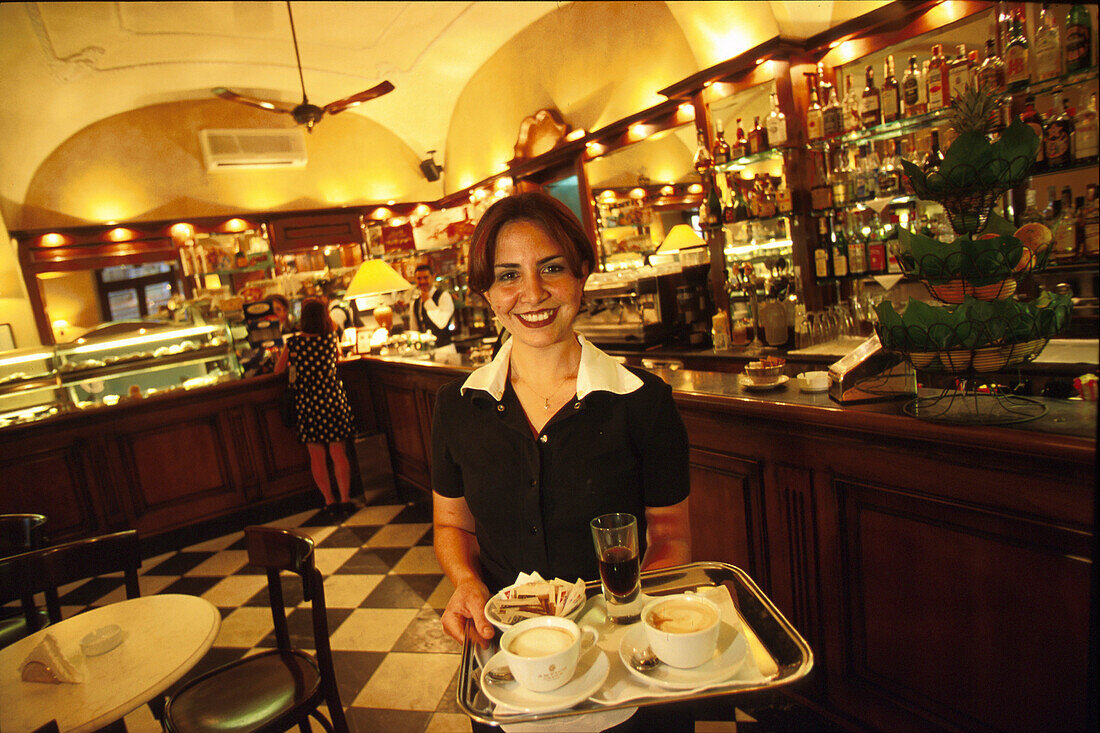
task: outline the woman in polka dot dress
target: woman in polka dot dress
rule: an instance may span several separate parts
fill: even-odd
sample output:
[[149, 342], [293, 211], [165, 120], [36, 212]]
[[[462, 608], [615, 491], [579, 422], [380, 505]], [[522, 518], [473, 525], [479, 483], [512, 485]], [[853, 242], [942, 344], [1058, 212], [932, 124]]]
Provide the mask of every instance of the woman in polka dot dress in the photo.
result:
[[[353, 433], [353, 418], [344, 387], [337, 375], [338, 341], [333, 325], [323, 304], [316, 299], [303, 302], [299, 327], [301, 332], [286, 337], [286, 345], [279, 357], [275, 372], [280, 373], [293, 366], [298, 440], [308, 446], [312, 475], [325, 500], [326, 509], [350, 510], [355, 506], [350, 500], [350, 467], [343, 442]], [[326, 462], [326, 446], [333, 463], [340, 499], [339, 505], [332, 494]]]

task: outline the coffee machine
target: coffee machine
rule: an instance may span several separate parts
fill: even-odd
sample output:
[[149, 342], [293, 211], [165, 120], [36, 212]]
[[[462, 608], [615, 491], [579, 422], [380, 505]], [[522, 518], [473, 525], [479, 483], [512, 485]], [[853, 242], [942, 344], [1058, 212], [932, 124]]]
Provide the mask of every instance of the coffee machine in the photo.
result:
[[632, 269], [593, 273], [586, 284], [584, 302], [575, 322], [575, 328], [591, 342], [600, 346], [623, 348], [644, 348], [666, 342], [672, 334], [676, 320], [676, 294], [675, 285], [680, 273], [647, 266]]

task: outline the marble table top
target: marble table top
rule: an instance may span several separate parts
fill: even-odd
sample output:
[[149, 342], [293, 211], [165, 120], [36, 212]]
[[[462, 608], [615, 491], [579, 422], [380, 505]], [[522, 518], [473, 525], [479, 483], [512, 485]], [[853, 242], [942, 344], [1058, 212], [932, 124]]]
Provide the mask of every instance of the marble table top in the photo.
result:
[[[56, 718], [61, 732], [93, 731], [117, 720], [157, 696], [188, 672], [211, 647], [220, 627], [220, 616], [216, 607], [200, 597], [177, 594], [163, 594], [137, 598], [96, 608], [54, 624], [0, 650], [0, 729], [7, 733], [30, 731]], [[21, 663], [47, 632], [54, 636], [64, 657], [81, 673], [83, 682], [55, 684], [24, 682], [21, 678]], [[112, 623], [123, 631], [123, 643], [102, 655], [85, 657], [80, 642], [84, 636]]]

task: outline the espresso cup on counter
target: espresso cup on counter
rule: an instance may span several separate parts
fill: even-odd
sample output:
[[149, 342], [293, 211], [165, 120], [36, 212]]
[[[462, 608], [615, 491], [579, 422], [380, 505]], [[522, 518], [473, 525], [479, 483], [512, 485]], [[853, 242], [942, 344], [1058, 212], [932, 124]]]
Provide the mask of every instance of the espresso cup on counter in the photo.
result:
[[516, 680], [525, 688], [534, 692], [547, 692], [561, 687], [572, 679], [581, 655], [589, 650], [598, 639], [598, 632], [590, 626], [581, 626], [564, 617], [543, 616], [523, 620], [513, 626], [501, 636], [500, 647]]
[[699, 666], [712, 658], [716, 649], [720, 622], [720, 608], [713, 601], [693, 593], [685, 593], [657, 598], [647, 604], [642, 613], [642, 619], [647, 640], [655, 655], [664, 663], [676, 668], [690, 668]]

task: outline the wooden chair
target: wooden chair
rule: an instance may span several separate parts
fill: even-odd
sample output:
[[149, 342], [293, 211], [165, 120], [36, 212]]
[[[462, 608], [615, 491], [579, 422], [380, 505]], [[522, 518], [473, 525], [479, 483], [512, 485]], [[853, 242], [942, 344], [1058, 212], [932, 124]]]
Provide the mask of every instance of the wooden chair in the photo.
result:
[[[5, 514], [0, 516], [0, 558], [18, 554], [41, 547], [45, 543], [44, 529], [47, 519], [43, 514]], [[21, 603], [21, 612], [16, 609], [4, 609], [0, 614], [0, 648], [12, 643], [35, 631], [46, 623], [46, 615], [36, 606], [33, 593], [25, 592], [20, 599]]]
[[[348, 729], [338, 692], [330, 647], [322, 576], [314, 566], [313, 539], [294, 530], [259, 526], [244, 528], [249, 563], [266, 569], [277, 649], [249, 656], [206, 673], [188, 682], [166, 701], [162, 723], [168, 732], [214, 731], [228, 733], [243, 733], [247, 731], [284, 731], [296, 725], [304, 732], [310, 730], [308, 718], [315, 717], [325, 730], [345, 733]], [[302, 579], [304, 599], [311, 602], [315, 657], [291, 646], [284, 606], [280, 570], [298, 574]], [[327, 704], [331, 724], [319, 711], [322, 702]]]
[[[0, 603], [6, 603], [28, 594], [45, 593], [49, 621], [54, 624], [62, 620], [57, 588], [69, 583], [110, 573], [120, 572], [124, 574], [127, 599], [139, 597], [138, 571], [142, 565], [137, 532], [133, 529], [122, 532], [79, 540], [26, 552], [0, 559]], [[35, 623], [30, 614], [25, 614], [28, 625]]]

